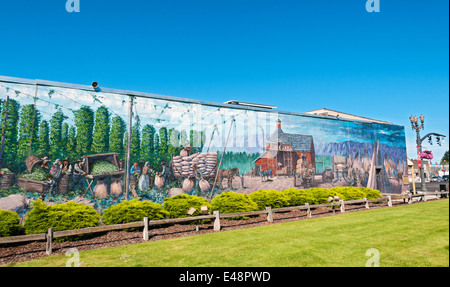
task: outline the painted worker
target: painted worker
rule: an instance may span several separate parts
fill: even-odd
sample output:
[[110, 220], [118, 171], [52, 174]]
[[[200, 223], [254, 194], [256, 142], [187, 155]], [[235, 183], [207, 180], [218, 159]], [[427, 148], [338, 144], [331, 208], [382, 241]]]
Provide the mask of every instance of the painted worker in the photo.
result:
[[62, 172], [65, 174], [71, 174], [72, 172], [73, 167], [72, 166], [70, 163], [70, 161], [68, 157], [66, 157], [63, 162], [62, 168]]
[[169, 179], [170, 173], [169, 169], [166, 164], [167, 163], [163, 161], [161, 164], [162, 168], [161, 174], [164, 178], [164, 184], [163, 186], [165, 187], [169, 185]]
[[42, 158], [41, 157], [42, 162], [40, 166], [42, 168], [47, 172], [49, 173], [51, 168], [50, 163], [50, 161], [48, 157], [46, 156]]
[[62, 162], [60, 159], [56, 159], [54, 163], [51, 168], [49, 173], [53, 176], [53, 179], [57, 182], [58, 182], [62, 174]]
[[52, 175], [50, 174], [47, 178], [46, 185], [47, 183], [47, 193], [51, 194], [55, 194], [57, 190], [57, 183]]
[[85, 156], [83, 158], [79, 158], [76, 162], [73, 169], [73, 190], [75, 191], [79, 189], [81, 187], [83, 187], [82, 177], [85, 175], [86, 175], [86, 173], [83, 169], [84, 164], [86, 159]]
[[119, 164], [119, 171], [125, 170], [124, 169], [124, 160], [122, 159], [120, 159]]
[[138, 179], [141, 173], [141, 171], [140, 167], [139, 167], [137, 162], [134, 162], [134, 163], [130, 170], [130, 187], [137, 187], [138, 183]]

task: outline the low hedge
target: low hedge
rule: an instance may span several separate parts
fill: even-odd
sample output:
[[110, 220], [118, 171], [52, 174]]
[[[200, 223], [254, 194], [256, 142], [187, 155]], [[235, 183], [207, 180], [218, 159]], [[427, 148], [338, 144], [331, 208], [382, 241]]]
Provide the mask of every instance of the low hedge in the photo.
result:
[[94, 208], [79, 202], [79, 204], [72, 202], [47, 206], [41, 199], [33, 201], [33, 208], [28, 215], [24, 225], [26, 234], [46, 233], [49, 228], [51, 228], [55, 231], [78, 229], [97, 226], [99, 225], [100, 215]]
[[119, 224], [142, 221], [145, 216], [150, 220], [154, 220], [165, 219], [166, 215], [168, 215], [168, 211], [164, 210], [161, 204], [156, 203], [149, 201], [141, 201], [136, 198], [136, 199], [125, 201], [113, 206], [111, 206], [104, 210], [102, 218], [104, 224], [109, 225], [115, 224]]
[[289, 198], [285, 193], [275, 190], [257, 190], [259, 191], [252, 192], [249, 196], [251, 200], [255, 202], [258, 206], [259, 211], [260, 210], [264, 210], [267, 206], [269, 206], [273, 208], [277, 208], [284, 207], [289, 205]]
[[[247, 195], [230, 191], [229, 192], [225, 192], [219, 195], [212, 199], [211, 204], [211, 210], [215, 211], [219, 210], [219, 213], [232, 213], [243, 212], [254, 211], [258, 210], [258, 205]], [[243, 219], [248, 217], [237, 217], [235, 218], [229, 218], [232, 219]]]
[[331, 189], [330, 190], [340, 194], [342, 195], [341, 199], [346, 200], [353, 200], [364, 199], [362, 198], [366, 197], [366, 193], [361, 190], [357, 187], [348, 187], [338, 186], [340, 187], [335, 187]]
[[328, 203], [328, 198], [338, 196], [340, 200], [341, 199], [345, 200], [345, 197], [340, 193], [332, 189], [320, 188], [313, 188], [306, 190], [315, 200], [314, 204], [319, 204]]
[[20, 219], [18, 214], [14, 212], [10, 211], [2, 210], [0, 208], [0, 237], [7, 237], [12, 236], [19, 235], [23, 234], [23, 228], [21, 224], [20, 223]]
[[304, 203], [315, 204], [316, 204], [316, 198], [307, 190], [303, 190], [291, 188], [291, 189], [281, 191], [288, 197], [288, 206], [301, 206], [306, 204]]
[[201, 197], [197, 196], [184, 194], [181, 194], [176, 196], [164, 199], [163, 207], [168, 213], [170, 218], [178, 218], [190, 216], [187, 213], [190, 208], [194, 207], [196, 210], [192, 216], [196, 216], [201, 215], [201, 206], [208, 206], [208, 214], [210, 210], [210, 206], [207, 200]]

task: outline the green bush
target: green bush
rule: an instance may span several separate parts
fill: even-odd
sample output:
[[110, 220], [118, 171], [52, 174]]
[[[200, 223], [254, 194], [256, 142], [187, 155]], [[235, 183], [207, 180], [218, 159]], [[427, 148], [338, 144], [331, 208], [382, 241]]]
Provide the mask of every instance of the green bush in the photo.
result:
[[[211, 204], [211, 210], [215, 211], [217, 210], [221, 213], [230, 213], [243, 212], [254, 211], [258, 210], [258, 205], [253, 201], [252, 201], [248, 195], [233, 192], [229, 191], [230, 192], [225, 192], [219, 195], [212, 199]], [[235, 218], [229, 218], [232, 219], [242, 219], [246, 217], [237, 217]]]
[[26, 234], [45, 233], [50, 227], [55, 231], [70, 230], [98, 226], [99, 224], [100, 215], [91, 207], [81, 203], [79, 204], [72, 202], [48, 206], [40, 199], [33, 202], [33, 208], [28, 215], [24, 225]]
[[258, 206], [259, 211], [260, 210], [264, 210], [267, 206], [269, 206], [273, 208], [277, 208], [284, 207], [289, 205], [289, 197], [285, 194], [279, 191], [275, 190], [257, 190], [259, 191], [252, 192], [249, 196], [251, 200], [255, 202]]
[[368, 199], [378, 198], [382, 198], [383, 197], [380, 192], [379, 190], [376, 190], [364, 187], [359, 187], [357, 188], [366, 194], [365, 197]]
[[335, 187], [331, 189], [331, 190], [336, 192], [342, 195], [344, 197], [340, 199], [343, 199], [349, 201], [349, 200], [353, 200], [364, 199], [362, 198], [366, 197], [366, 193], [362, 191], [357, 187], [352, 187], [346, 186], [348, 187], [338, 186], [340, 187]]
[[191, 216], [196, 216], [201, 215], [201, 206], [207, 206], [209, 212], [210, 206], [207, 200], [201, 197], [190, 195], [185, 194], [182, 194], [169, 198], [164, 199], [163, 207], [168, 213], [171, 218], [178, 218], [190, 216], [187, 213], [190, 208], [193, 207], [196, 209], [195, 213]]
[[104, 224], [109, 225], [115, 224], [119, 224], [142, 221], [144, 217], [148, 217], [149, 220], [155, 220], [164, 219], [168, 212], [163, 209], [161, 204], [156, 203], [149, 201], [141, 201], [137, 198], [129, 201], [124, 201], [116, 205], [111, 206], [104, 210], [102, 218]]
[[312, 188], [305, 191], [309, 193], [310, 193], [313, 198], [314, 196], [315, 200], [315, 204], [319, 204], [328, 203], [328, 198], [330, 197], [339, 196], [339, 199], [341, 199], [345, 200], [345, 197], [341, 194], [332, 189], [320, 188]]
[[20, 219], [17, 213], [11, 211], [1, 210], [0, 211], [0, 237], [6, 237], [18, 235], [23, 234], [23, 228], [21, 224], [20, 223]]
[[301, 206], [306, 204], [304, 203], [308, 203], [311, 205], [316, 204], [316, 199], [311, 192], [306, 191], [308, 190], [303, 190], [291, 188], [291, 189], [286, 190], [282, 191], [288, 198], [288, 202], [289, 206]]

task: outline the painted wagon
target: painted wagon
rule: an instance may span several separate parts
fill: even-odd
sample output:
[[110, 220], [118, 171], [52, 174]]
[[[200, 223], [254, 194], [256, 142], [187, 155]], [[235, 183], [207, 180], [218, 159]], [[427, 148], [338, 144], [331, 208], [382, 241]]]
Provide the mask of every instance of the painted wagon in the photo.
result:
[[[172, 157], [172, 173], [175, 178], [180, 182], [184, 179], [193, 179], [193, 180], [201, 178], [208, 182], [212, 185], [216, 176], [217, 170], [218, 156], [218, 152], [208, 152], [204, 153], [196, 153], [189, 156], [178, 156]], [[199, 187], [203, 190], [202, 186]]]
[[[42, 196], [48, 189], [48, 185], [45, 181], [31, 180], [33, 179], [20, 178], [20, 177], [16, 179], [18, 187], [24, 189], [28, 192], [36, 192], [41, 193]], [[40, 165], [42, 163], [42, 159], [36, 156], [32, 155], [25, 159], [25, 163], [27, 170], [28, 173], [32, 173], [33, 168], [36, 166]]]
[[[107, 184], [107, 180], [112, 176], [115, 188], [122, 187], [121, 183], [122, 177], [125, 172], [124, 170], [120, 170], [119, 165], [117, 158], [118, 153], [106, 153], [102, 154], [87, 155], [83, 157], [85, 158], [83, 169], [86, 172], [85, 179], [88, 184], [84, 194], [85, 194], [90, 190], [93, 196], [96, 196], [102, 198], [106, 197], [108, 188]], [[117, 171], [105, 173], [97, 174], [93, 174], [93, 165], [100, 161], [105, 161], [113, 165], [117, 168]], [[97, 182], [93, 190], [92, 187], [94, 181], [98, 181]], [[114, 194], [121, 194], [122, 192], [115, 191]]]

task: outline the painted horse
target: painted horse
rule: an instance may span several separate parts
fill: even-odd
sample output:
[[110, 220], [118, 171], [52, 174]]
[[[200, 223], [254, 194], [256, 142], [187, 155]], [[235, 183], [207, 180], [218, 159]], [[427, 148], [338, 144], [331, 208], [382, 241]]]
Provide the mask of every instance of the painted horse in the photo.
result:
[[232, 186], [232, 181], [234, 177], [235, 176], [239, 176], [239, 170], [236, 166], [236, 168], [226, 169], [220, 169], [218, 174], [217, 187], [219, 188], [223, 188], [222, 181], [225, 178], [229, 179], [228, 180], [228, 186], [231, 190]]

